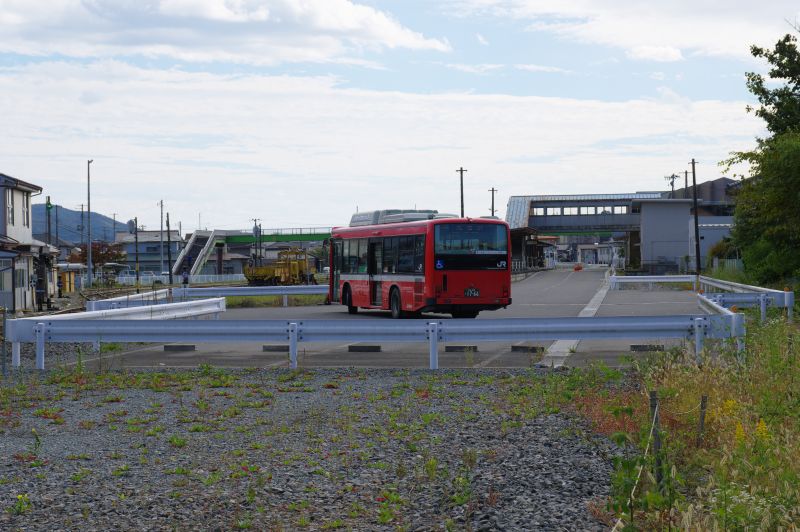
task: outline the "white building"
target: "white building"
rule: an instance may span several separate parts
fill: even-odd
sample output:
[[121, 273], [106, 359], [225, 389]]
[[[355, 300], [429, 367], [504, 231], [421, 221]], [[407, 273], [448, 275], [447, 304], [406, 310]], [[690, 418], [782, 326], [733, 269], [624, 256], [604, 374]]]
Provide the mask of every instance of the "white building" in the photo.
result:
[[0, 184], [2, 200], [2, 211], [4, 215], [0, 216], [0, 305], [13, 313], [35, 309], [37, 301], [37, 290], [39, 299], [43, 301], [55, 293], [55, 270], [51, 258], [59, 250], [33, 238], [32, 231], [31, 197], [42, 193], [42, 188], [38, 186], [0, 173]]

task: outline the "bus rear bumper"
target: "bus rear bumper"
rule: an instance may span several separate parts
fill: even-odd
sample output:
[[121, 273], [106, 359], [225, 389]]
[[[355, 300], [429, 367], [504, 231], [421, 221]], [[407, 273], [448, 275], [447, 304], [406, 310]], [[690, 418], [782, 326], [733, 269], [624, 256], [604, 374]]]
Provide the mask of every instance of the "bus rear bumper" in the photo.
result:
[[424, 307], [418, 310], [421, 312], [451, 313], [454, 311], [467, 312], [489, 310], [495, 310], [506, 307], [511, 304], [512, 298], [499, 298], [495, 301], [482, 303], [446, 303], [442, 301], [438, 301], [434, 298], [428, 298]]

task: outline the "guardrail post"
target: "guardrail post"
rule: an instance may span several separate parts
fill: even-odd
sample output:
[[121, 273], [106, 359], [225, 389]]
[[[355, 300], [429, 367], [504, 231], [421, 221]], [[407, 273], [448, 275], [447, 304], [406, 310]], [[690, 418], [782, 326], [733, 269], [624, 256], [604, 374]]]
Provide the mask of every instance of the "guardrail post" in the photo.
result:
[[36, 338], [36, 368], [40, 370], [45, 370], [45, 323], [37, 323], [35, 330]]
[[94, 351], [99, 352], [101, 349], [101, 342], [98, 340], [96, 340], [92, 342]]
[[793, 319], [794, 295], [794, 291], [785, 290], [784, 303], [787, 310], [787, 319], [789, 323], [792, 323]]
[[288, 295], [283, 294], [285, 295], [282, 296], [283, 302], [283, 307], [288, 307]]
[[696, 361], [698, 365], [701, 363], [701, 354], [703, 349], [704, 337], [705, 334], [704, 329], [704, 318], [695, 318], [694, 321], [695, 349]]
[[21, 364], [21, 342], [12, 342], [12, 367], [19, 367]]
[[744, 315], [740, 313], [736, 313], [733, 318], [736, 338], [737, 350], [740, 354], [740, 359], [742, 358], [741, 353], [745, 352], [744, 351], [745, 345], [744, 341], [745, 333], [745, 319]]
[[760, 321], [762, 324], [766, 321], [767, 313], [767, 295], [762, 293], [759, 297], [760, 313]]
[[428, 324], [429, 346], [429, 366], [431, 370], [438, 369], [438, 325], [435, 321]]
[[290, 347], [290, 368], [294, 369], [297, 368], [298, 327], [297, 323], [289, 323]]

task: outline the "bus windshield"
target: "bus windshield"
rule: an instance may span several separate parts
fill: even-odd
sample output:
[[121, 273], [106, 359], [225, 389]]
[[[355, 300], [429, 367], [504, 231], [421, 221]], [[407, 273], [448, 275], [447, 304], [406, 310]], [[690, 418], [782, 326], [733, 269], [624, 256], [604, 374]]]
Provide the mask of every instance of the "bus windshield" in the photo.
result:
[[434, 243], [435, 265], [436, 269], [508, 269], [507, 259], [508, 246], [506, 226], [496, 224], [440, 224], [435, 226]]

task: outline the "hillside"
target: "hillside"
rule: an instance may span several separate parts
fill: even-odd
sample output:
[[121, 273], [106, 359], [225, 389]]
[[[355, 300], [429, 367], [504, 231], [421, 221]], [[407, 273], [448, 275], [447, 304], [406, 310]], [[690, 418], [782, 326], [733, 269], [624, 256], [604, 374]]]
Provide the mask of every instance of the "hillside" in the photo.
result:
[[[68, 209], [58, 205], [54, 205], [51, 214], [51, 232], [54, 239], [57, 233], [60, 238], [77, 244], [81, 243], [81, 233], [79, 229], [81, 222], [81, 212]], [[114, 222], [112, 218], [96, 212], [92, 212], [91, 221], [92, 236], [93, 240], [113, 241], [115, 230]], [[34, 234], [45, 234], [47, 230], [46, 208], [44, 203], [32, 205], [32, 228]], [[117, 219], [116, 226], [116, 232], [128, 231], [125, 219], [121, 222]], [[84, 224], [87, 215], [84, 213]], [[87, 237], [84, 229], [84, 239]]]

